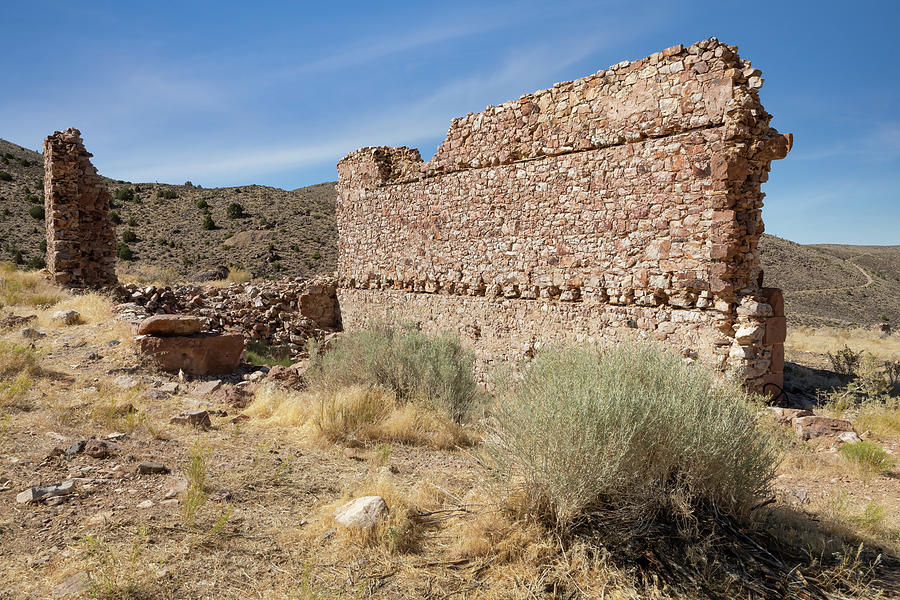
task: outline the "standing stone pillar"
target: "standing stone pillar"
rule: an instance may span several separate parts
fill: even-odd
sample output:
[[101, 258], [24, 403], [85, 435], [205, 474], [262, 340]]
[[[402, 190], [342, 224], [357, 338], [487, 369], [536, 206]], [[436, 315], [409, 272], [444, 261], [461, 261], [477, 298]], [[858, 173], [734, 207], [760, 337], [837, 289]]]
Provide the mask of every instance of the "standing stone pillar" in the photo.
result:
[[116, 284], [115, 263], [116, 258], [115, 231], [109, 217], [110, 193], [89, 159], [93, 155], [85, 150], [79, 129], [69, 128], [62, 132], [58, 131], [45, 139], [43, 146], [45, 174], [44, 182], [47, 252], [46, 263], [54, 282], [69, 287], [98, 288]]

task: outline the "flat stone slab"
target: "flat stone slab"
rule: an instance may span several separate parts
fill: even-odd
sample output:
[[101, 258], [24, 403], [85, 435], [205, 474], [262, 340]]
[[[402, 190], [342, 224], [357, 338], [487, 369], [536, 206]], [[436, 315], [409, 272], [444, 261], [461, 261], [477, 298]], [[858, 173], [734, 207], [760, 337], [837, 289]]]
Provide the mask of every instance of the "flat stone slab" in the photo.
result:
[[204, 329], [205, 323], [203, 318], [187, 315], [171, 315], [170, 314], [153, 316], [143, 320], [138, 327], [136, 335], [174, 336], [179, 336], [195, 334], [200, 332]]
[[854, 432], [851, 421], [821, 416], [801, 416], [793, 419], [793, 424], [797, 435], [803, 439], [809, 439], [815, 437], [826, 435], [838, 435], [844, 432]]
[[244, 346], [244, 337], [239, 334], [214, 334], [209, 333], [186, 336], [175, 336], [165, 337], [147, 336], [139, 339], [140, 352], [153, 360], [160, 369], [175, 372], [180, 370], [193, 375], [224, 374], [233, 372], [239, 365]]
[[349, 528], [360, 529], [371, 529], [378, 523], [379, 519], [389, 511], [387, 504], [381, 496], [364, 496], [351, 501], [337, 509], [334, 515], [335, 521], [344, 526]]

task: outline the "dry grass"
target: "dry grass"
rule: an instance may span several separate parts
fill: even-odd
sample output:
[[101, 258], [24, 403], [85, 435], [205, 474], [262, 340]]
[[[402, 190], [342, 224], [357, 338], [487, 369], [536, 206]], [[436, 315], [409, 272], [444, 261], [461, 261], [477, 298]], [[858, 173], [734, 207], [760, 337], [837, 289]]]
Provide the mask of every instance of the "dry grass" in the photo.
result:
[[310, 442], [359, 442], [368, 443], [389, 442], [402, 443], [446, 449], [469, 445], [472, 441], [468, 432], [451, 418], [437, 410], [415, 405], [398, 403], [393, 394], [378, 387], [351, 386], [336, 389], [293, 392], [269, 385], [258, 389], [253, 400], [244, 413], [255, 418], [260, 425], [294, 428]]
[[50, 282], [38, 271], [19, 271], [13, 263], [0, 263], [0, 308], [11, 306], [30, 308], [46, 307], [58, 303], [64, 296], [64, 292]]
[[888, 360], [895, 360], [900, 359], [900, 335], [883, 336], [878, 332], [870, 329], [858, 328], [841, 329], [829, 327], [816, 328], [806, 327], [791, 327], [788, 331], [785, 343], [786, 349], [798, 351], [814, 352], [819, 354], [836, 353], [845, 347], [849, 347], [856, 351], [864, 351], [879, 359]]
[[120, 283], [125, 284], [132, 283], [149, 286], [154, 285], [160, 287], [172, 286], [183, 280], [175, 269], [149, 264], [140, 263], [136, 264], [125, 261], [118, 261], [116, 268], [116, 273]]

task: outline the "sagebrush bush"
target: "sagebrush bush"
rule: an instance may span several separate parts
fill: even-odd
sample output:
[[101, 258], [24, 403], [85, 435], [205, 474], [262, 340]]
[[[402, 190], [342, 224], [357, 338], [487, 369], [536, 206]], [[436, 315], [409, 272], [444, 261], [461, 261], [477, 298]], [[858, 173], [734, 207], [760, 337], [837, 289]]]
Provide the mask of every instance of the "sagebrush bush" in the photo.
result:
[[488, 462], [503, 480], [522, 482], [526, 509], [551, 525], [565, 530], [591, 522], [603, 522], [610, 532], [632, 530], [664, 513], [688, 520], [699, 506], [713, 506], [735, 516], [745, 515], [769, 489], [778, 458], [773, 441], [757, 427], [756, 407], [736, 382], [721, 381], [703, 367], [683, 365], [679, 357], [661, 354], [654, 346], [621, 345], [601, 352], [591, 347], [552, 348], [541, 351], [516, 380], [500, 381], [496, 424], [488, 443]]
[[245, 208], [240, 204], [236, 202], [231, 202], [226, 208], [226, 214], [227, 218], [232, 219], [236, 219], [241, 218], [245, 216]]
[[341, 334], [327, 353], [321, 353], [315, 345], [311, 346], [311, 367], [308, 373], [312, 383], [331, 388], [353, 386], [379, 386], [393, 392], [399, 402], [419, 402], [445, 412], [457, 421], [464, 419], [472, 408], [476, 398], [477, 386], [474, 378], [472, 357], [461, 346], [458, 339], [446, 334], [430, 336], [411, 326], [394, 326], [375, 323], [365, 330]]

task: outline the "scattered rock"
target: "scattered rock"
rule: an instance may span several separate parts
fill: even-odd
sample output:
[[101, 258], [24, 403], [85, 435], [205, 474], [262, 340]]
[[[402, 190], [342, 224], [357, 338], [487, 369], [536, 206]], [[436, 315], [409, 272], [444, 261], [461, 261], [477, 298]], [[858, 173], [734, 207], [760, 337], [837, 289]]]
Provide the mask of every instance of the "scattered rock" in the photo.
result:
[[170, 469], [164, 465], [157, 463], [142, 463], [137, 466], [136, 472], [141, 475], [154, 474], [170, 474]]
[[153, 316], [146, 319], [141, 322], [137, 329], [137, 335], [174, 336], [186, 336], [198, 333], [204, 329], [205, 325], [204, 319], [195, 316], [185, 315], [176, 315], [167, 314]]
[[252, 396], [249, 391], [242, 387], [230, 386], [224, 386], [215, 392], [211, 397], [215, 401], [220, 403], [227, 404], [239, 409], [246, 408], [252, 400]]
[[208, 411], [199, 409], [184, 411], [172, 418], [170, 422], [176, 424], [188, 424], [205, 429], [211, 427], [211, 422]]
[[32, 328], [25, 328], [20, 331], [20, 334], [23, 338], [31, 340], [36, 340], [45, 337], [46, 333], [37, 330]]
[[84, 453], [91, 457], [101, 459], [110, 456], [114, 447], [111, 443], [103, 440], [91, 439], [86, 442], [83, 449]]
[[154, 505], [153, 501], [149, 500], [145, 500], [138, 504], [137, 503], [137, 508], [142, 509], [147, 509], [153, 507]]
[[852, 432], [853, 428], [850, 421], [821, 416], [802, 416], [793, 419], [793, 425], [798, 436], [803, 439], [812, 439], [810, 438], [826, 435], [837, 435], [843, 432]]
[[97, 353], [95, 352], [90, 352], [86, 355], [86, 359], [94, 361], [99, 360], [103, 357]]
[[55, 587], [53, 592], [56, 597], [61, 597], [69, 595], [81, 594], [86, 590], [90, 582], [88, 574], [84, 570], [69, 577]]
[[120, 375], [113, 380], [114, 385], [124, 389], [131, 389], [139, 385], [140, 382], [135, 378], [125, 375]]
[[102, 526], [111, 520], [114, 514], [113, 510], [108, 510], [97, 513], [85, 521], [85, 526], [90, 527]]
[[210, 501], [221, 502], [227, 502], [231, 501], [233, 496], [231, 492], [226, 490], [221, 490], [214, 493], [210, 496]]
[[245, 414], [240, 414], [231, 419], [230, 423], [235, 424], [248, 421], [251, 420], [249, 416]]
[[65, 450], [65, 454], [69, 456], [73, 456], [83, 451], [87, 442], [86, 440], [82, 440], [72, 444]]
[[169, 499], [161, 500], [160, 505], [177, 505], [179, 501], [175, 498], [171, 498]]
[[53, 313], [52, 318], [53, 321], [59, 322], [67, 326], [75, 325], [82, 321], [80, 313], [74, 310], [65, 310]]
[[166, 489], [164, 496], [165, 499], [171, 499], [176, 497], [187, 489], [187, 481], [183, 479], [177, 481]]
[[157, 389], [164, 393], [169, 394], [176, 394], [179, 389], [179, 382], [167, 382], [158, 386]]
[[266, 380], [277, 384], [283, 387], [291, 389], [304, 389], [307, 384], [305, 374], [308, 367], [308, 363], [296, 363], [289, 366], [283, 366], [277, 365], [271, 367], [267, 375]]
[[222, 380], [216, 379], [215, 380], [205, 381], [197, 383], [193, 389], [193, 393], [198, 395], [205, 396], [210, 394], [219, 389], [222, 384]]
[[74, 490], [74, 481], [68, 480], [58, 484], [32, 487], [19, 493], [16, 498], [17, 502], [22, 504], [36, 502], [46, 498], [71, 494]]
[[19, 316], [12, 314], [0, 319], [0, 330], [6, 329], [10, 329], [28, 324], [36, 319], [36, 315], [31, 315]]
[[862, 441], [861, 437], [852, 431], [844, 431], [838, 435], [838, 440], [843, 443], [856, 443]]
[[337, 510], [334, 515], [335, 521], [346, 527], [366, 530], [371, 529], [377, 525], [379, 519], [389, 511], [388, 507], [383, 498], [379, 496], [364, 496], [356, 499], [344, 505]]
[[775, 408], [771, 410], [775, 417], [776, 424], [789, 425], [793, 424], [793, 419], [806, 416], [813, 416], [813, 412], [803, 409]]

